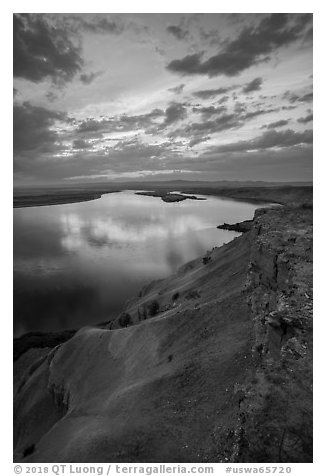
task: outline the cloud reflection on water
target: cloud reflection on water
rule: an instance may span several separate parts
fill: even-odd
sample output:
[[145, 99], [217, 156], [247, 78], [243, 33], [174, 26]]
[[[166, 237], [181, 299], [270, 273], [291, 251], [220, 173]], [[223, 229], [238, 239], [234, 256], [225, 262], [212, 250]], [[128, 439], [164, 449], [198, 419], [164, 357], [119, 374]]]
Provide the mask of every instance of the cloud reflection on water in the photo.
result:
[[159, 217], [156, 217], [156, 223], [150, 220], [146, 222], [132, 224], [112, 217], [98, 218], [92, 218], [85, 220], [81, 219], [77, 214], [69, 213], [61, 216], [62, 228], [64, 232], [64, 236], [61, 240], [62, 245], [70, 250], [93, 244], [92, 239], [98, 240], [99, 245], [104, 245], [112, 246], [124, 244], [140, 244], [155, 239], [170, 239], [180, 237], [190, 232], [205, 229], [205, 222], [195, 215], [181, 216], [175, 218], [169, 221], [158, 221]]
[[138, 196], [131, 192], [104, 195], [100, 200], [55, 206], [18, 209], [14, 210], [14, 317], [15, 333], [32, 330], [53, 330], [76, 327], [107, 320], [120, 311], [125, 301], [136, 295], [144, 284], [172, 273], [183, 263], [203, 254], [213, 246], [222, 244], [232, 239], [235, 233], [215, 229], [216, 225], [225, 221], [235, 222], [251, 217], [256, 206], [211, 197], [206, 201], [187, 200], [182, 202], [170, 204], [153, 197]]

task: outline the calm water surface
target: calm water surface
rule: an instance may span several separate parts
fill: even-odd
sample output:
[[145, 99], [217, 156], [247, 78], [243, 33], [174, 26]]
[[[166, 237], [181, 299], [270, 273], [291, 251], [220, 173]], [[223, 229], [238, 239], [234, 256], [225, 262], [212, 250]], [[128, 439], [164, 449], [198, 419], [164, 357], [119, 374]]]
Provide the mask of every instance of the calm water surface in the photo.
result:
[[33, 330], [46, 331], [80, 327], [87, 324], [93, 324], [109, 320], [120, 312], [126, 300], [135, 296], [143, 285], [155, 279], [168, 276], [184, 263], [203, 254], [209, 249], [232, 240], [238, 233], [218, 230], [216, 226], [225, 222], [232, 223], [252, 218], [256, 205], [210, 197], [206, 201], [187, 200], [175, 203], [165, 203], [159, 198], [135, 195], [132, 191], [103, 195], [100, 200], [62, 205], [14, 209], [14, 336]]

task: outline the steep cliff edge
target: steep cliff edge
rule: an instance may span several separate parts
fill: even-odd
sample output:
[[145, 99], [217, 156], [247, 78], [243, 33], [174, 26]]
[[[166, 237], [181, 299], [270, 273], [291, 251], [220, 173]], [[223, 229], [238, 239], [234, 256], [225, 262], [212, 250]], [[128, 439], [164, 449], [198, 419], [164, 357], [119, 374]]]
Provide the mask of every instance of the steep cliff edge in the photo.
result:
[[244, 386], [239, 386], [240, 404], [239, 424], [236, 430], [237, 441], [232, 458], [238, 462], [266, 462], [270, 461], [289, 462], [312, 462], [312, 380], [313, 258], [313, 248], [312, 211], [311, 206], [304, 204], [266, 212], [262, 210], [261, 215], [256, 217], [251, 234], [252, 243], [246, 287], [248, 294], [248, 303], [253, 322], [252, 345], [252, 359], [254, 363], [254, 371]]
[[14, 414], [15, 461], [34, 462], [180, 462], [311, 461], [312, 405], [311, 372], [312, 356], [312, 208], [302, 206], [257, 211], [252, 230], [220, 248], [215, 248], [205, 256], [185, 265], [173, 277], [150, 284], [107, 329], [83, 328], [67, 341], [51, 349], [42, 349], [42, 355], [35, 360], [30, 349], [16, 360], [17, 369]]

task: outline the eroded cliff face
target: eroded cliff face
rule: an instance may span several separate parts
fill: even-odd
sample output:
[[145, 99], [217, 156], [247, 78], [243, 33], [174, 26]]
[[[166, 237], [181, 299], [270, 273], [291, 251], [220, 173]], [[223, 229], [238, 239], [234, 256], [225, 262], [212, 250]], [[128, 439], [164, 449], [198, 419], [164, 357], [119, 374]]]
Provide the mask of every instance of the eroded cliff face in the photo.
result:
[[312, 209], [303, 205], [282, 208], [275, 210], [257, 210], [251, 234], [250, 260], [245, 288], [248, 295], [247, 300], [252, 321], [252, 357], [253, 367], [244, 385], [236, 386], [235, 390], [239, 397], [239, 415], [238, 424], [227, 437], [229, 442], [233, 442], [233, 449], [224, 446], [226, 456], [235, 462], [312, 462], [312, 281], [313, 275], [312, 252]]
[[83, 328], [70, 339], [52, 349], [42, 349], [42, 355], [36, 360], [31, 348], [16, 361], [15, 420], [15, 461], [34, 462], [140, 462], [311, 461], [311, 425], [312, 391], [311, 387], [312, 305], [312, 210], [304, 207], [287, 207], [257, 212], [252, 230], [220, 248], [215, 248], [205, 256], [183, 266], [173, 277], [153, 283], [144, 290], [107, 329]]

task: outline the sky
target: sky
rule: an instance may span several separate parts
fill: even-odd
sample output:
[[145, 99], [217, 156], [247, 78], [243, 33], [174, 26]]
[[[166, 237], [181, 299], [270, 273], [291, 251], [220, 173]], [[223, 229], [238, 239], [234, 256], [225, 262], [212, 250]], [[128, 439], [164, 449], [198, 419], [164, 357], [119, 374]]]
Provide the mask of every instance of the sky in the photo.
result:
[[14, 14], [13, 48], [14, 100], [13, 121], [14, 185], [78, 184], [88, 182], [144, 180], [231, 180], [312, 181], [312, 115], [312, 14], [236, 14], [204, 13], [72, 14]]

